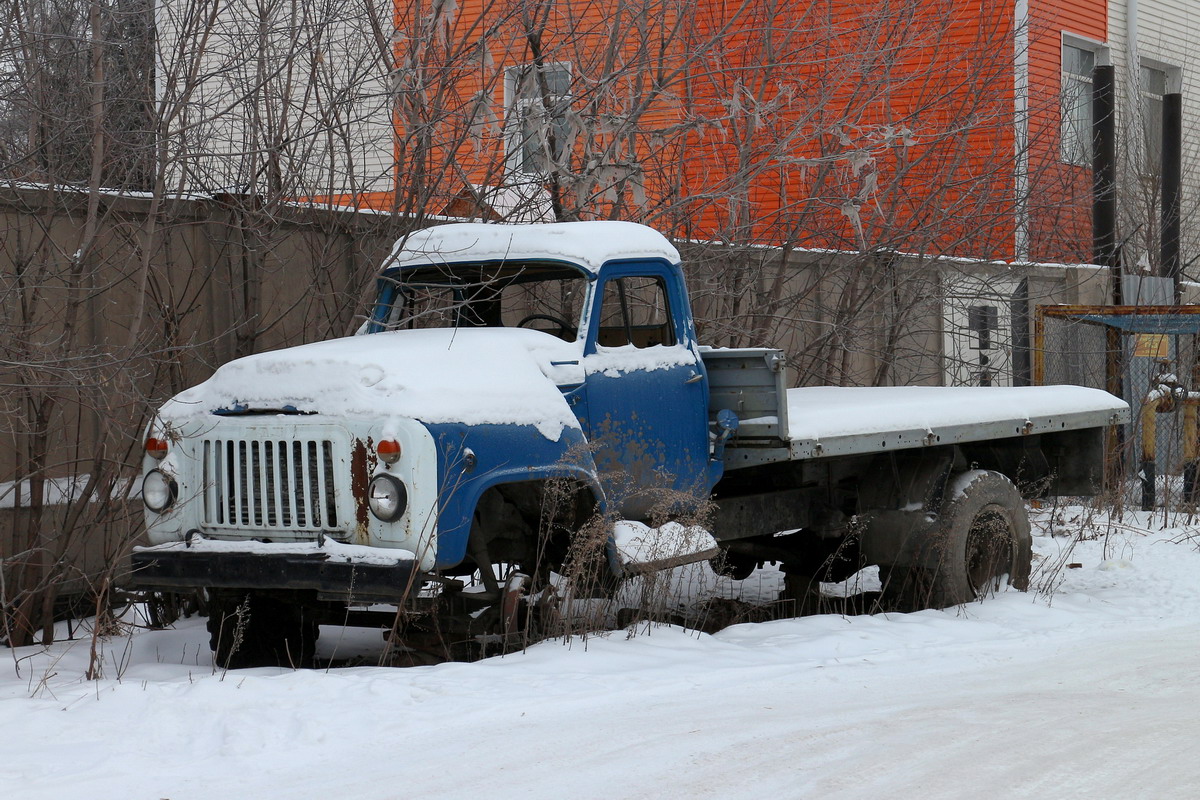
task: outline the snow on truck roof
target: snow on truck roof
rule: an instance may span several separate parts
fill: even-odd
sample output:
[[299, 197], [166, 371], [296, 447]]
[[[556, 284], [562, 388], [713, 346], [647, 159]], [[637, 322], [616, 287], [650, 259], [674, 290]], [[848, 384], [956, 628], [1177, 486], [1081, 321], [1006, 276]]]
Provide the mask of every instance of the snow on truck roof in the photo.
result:
[[588, 221], [541, 224], [500, 224], [460, 223], [438, 226], [416, 231], [398, 241], [383, 268], [390, 269], [431, 264], [505, 260], [551, 260], [572, 262], [594, 273], [609, 260], [631, 258], [661, 258], [672, 264], [680, 263], [680, 254], [663, 235], [651, 228], [634, 223], [611, 221]]

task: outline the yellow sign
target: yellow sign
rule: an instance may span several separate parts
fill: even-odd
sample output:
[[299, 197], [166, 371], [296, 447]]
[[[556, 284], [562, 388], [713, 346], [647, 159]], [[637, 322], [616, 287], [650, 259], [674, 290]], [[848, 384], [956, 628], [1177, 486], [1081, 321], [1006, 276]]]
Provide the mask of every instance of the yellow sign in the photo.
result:
[[1168, 359], [1169, 351], [1168, 334], [1150, 334], [1142, 333], [1136, 335], [1136, 341], [1134, 351], [1134, 356], [1161, 359]]

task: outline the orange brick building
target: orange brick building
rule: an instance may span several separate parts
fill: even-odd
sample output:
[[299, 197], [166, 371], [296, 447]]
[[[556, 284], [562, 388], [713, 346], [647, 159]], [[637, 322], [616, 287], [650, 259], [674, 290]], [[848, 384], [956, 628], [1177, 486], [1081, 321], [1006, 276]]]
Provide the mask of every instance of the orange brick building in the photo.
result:
[[460, 7], [420, 15], [404, 0], [397, 0], [397, 41], [396, 190], [362, 197], [372, 206], [523, 219], [621, 218], [641, 220], [681, 237], [788, 246], [899, 250], [1005, 259], [1086, 261], [1090, 256], [1090, 111], [1081, 104], [1090, 80], [1084, 45], [1106, 39], [1107, 5], [1099, 0], [824, 0], [753, 0], [747, 3], [604, 0], [558, 3], [465, 0]]

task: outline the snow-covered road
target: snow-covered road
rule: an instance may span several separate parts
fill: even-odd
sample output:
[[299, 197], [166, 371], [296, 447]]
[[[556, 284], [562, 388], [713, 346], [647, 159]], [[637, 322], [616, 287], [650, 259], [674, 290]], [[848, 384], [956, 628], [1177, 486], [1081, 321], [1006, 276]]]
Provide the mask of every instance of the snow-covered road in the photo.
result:
[[1102, 526], [1103, 537], [1080, 543], [1064, 558], [1065, 537], [1035, 539], [1040, 565], [1071, 562], [1052, 597], [1011, 592], [956, 610], [861, 617], [824, 616], [736, 626], [711, 636], [665, 627], [542, 644], [525, 653], [476, 663], [404, 669], [212, 672], [201, 622], [107, 641], [108, 679], [83, 682], [87, 643], [55, 645], [47, 654], [27, 648], [0, 665], [0, 786], [13, 798], [304, 798], [923, 797], [1200, 797], [1200, 593], [1200, 554], [1184, 528], [1164, 531], [1143, 519], [1144, 530]]

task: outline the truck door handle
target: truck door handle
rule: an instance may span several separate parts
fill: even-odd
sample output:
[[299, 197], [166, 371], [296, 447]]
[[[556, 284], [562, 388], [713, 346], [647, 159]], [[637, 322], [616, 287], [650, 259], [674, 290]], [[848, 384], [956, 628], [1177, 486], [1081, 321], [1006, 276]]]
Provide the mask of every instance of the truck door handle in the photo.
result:
[[692, 384], [702, 380], [703, 376], [700, 372], [694, 372], [691, 376], [684, 381], [685, 384]]

